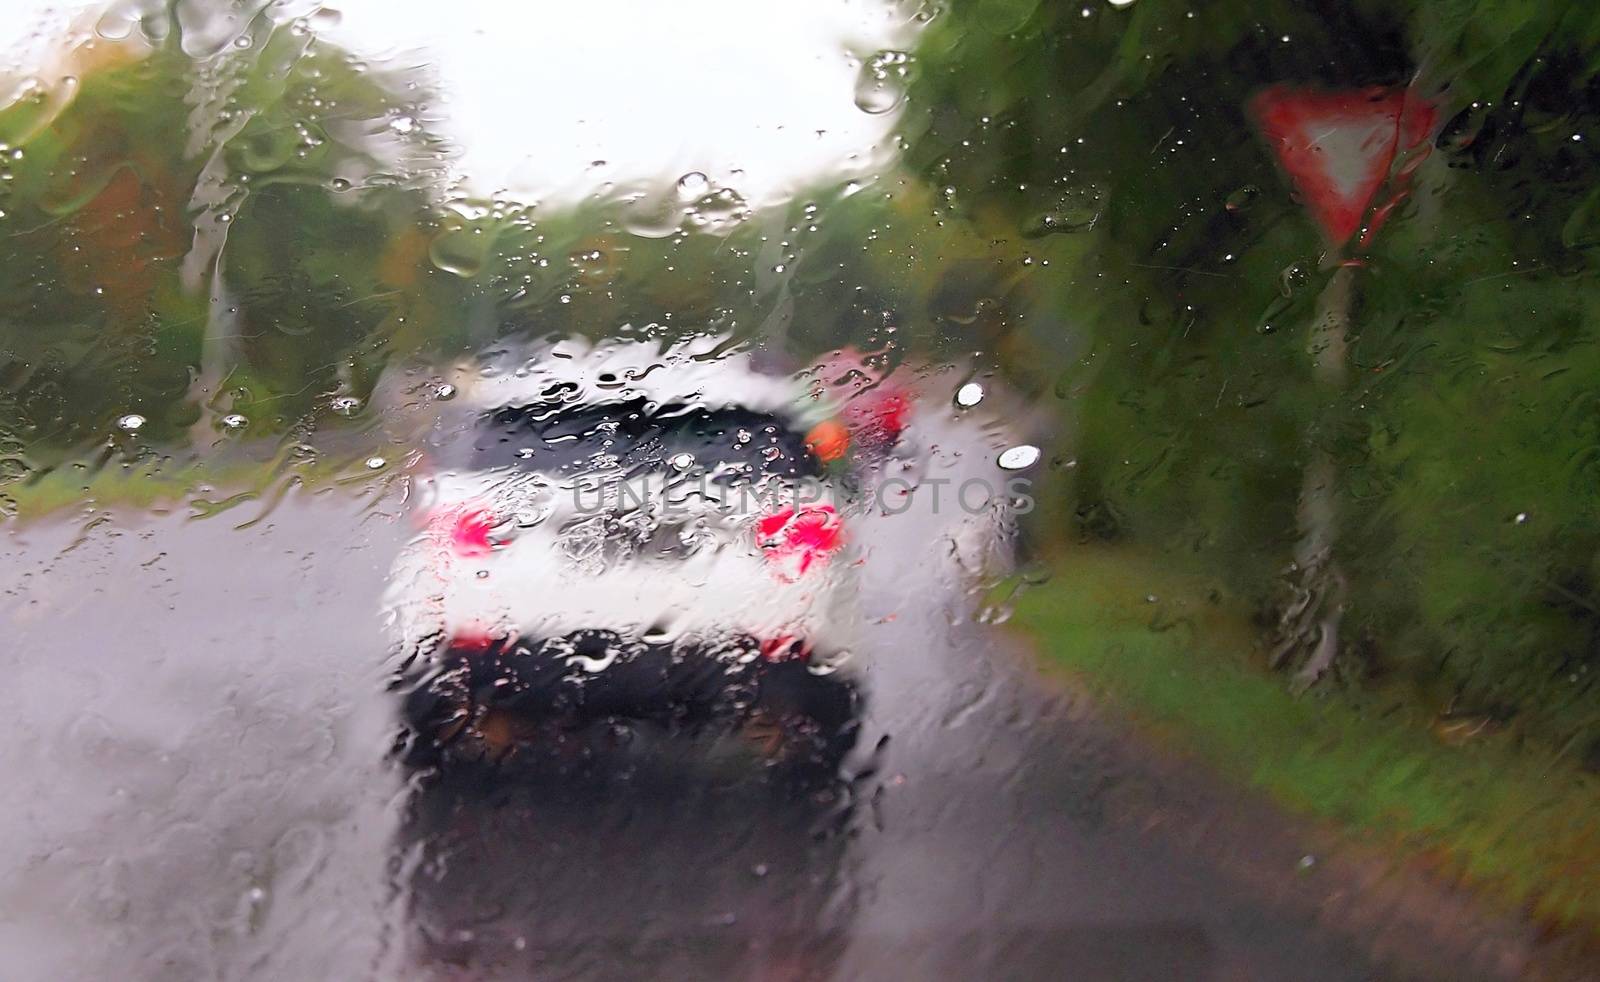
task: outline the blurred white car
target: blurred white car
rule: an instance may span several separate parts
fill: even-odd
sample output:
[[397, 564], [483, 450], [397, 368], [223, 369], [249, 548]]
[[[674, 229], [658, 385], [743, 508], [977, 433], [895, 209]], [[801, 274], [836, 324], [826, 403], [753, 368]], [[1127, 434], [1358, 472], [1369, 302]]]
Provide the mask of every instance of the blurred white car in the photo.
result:
[[850, 432], [829, 401], [791, 376], [761, 373], [748, 353], [720, 351], [721, 339], [703, 338], [668, 346], [632, 341], [502, 345], [447, 376], [414, 486], [421, 530], [394, 565], [385, 606], [400, 660], [406, 730], [401, 753], [416, 764], [499, 757], [543, 744], [569, 744], [597, 725], [652, 723], [675, 729], [732, 728], [754, 739], [773, 760], [819, 762], [834, 768], [855, 741], [860, 702], [851, 651], [857, 619], [848, 481]]

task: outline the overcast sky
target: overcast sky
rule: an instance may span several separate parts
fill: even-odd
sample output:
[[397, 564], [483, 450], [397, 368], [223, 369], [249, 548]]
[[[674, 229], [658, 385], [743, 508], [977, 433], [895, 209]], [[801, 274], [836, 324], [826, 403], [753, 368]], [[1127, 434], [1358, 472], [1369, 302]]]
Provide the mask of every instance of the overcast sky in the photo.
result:
[[[695, 170], [739, 191], [753, 204], [782, 197], [792, 186], [836, 175], [839, 180], [881, 169], [894, 112], [869, 114], [855, 104], [860, 55], [911, 44], [904, 16], [884, 0], [340, 0], [325, 5], [341, 14], [327, 36], [377, 62], [431, 65], [450, 97], [430, 114], [461, 151], [459, 166], [477, 192], [509, 190], [521, 197], [568, 199], [590, 192], [606, 181], [671, 180]], [[77, 13], [100, 5], [75, 0], [4, 0], [8, 13], [0, 21], [0, 43], [38, 48], [28, 37], [40, 23], [57, 32]]]

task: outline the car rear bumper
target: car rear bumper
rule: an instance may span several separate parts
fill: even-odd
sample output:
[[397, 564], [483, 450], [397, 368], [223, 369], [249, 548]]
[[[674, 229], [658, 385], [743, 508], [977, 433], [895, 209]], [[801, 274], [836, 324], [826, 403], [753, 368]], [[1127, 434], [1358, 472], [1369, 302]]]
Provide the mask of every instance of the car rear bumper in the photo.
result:
[[474, 756], [491, 755], [551, 734], [578, 730], [600, 721], [646, 722], [693, 731], [716, 725], [734, 727], [761, 716], [803, 721], [826, 744], [852, 740], [861, 705], [856, 687], [844, 676], [813, 668], [803, 644], [762, 642], [743, 634], [695, 644], [632, 640], [610, 631], [589, 630], [550, 639], [517, 639], [449, 644], [420, 671], [405, 680], [404, 712], [411, 757], [419, 762], [448, 755], [457, 744]]

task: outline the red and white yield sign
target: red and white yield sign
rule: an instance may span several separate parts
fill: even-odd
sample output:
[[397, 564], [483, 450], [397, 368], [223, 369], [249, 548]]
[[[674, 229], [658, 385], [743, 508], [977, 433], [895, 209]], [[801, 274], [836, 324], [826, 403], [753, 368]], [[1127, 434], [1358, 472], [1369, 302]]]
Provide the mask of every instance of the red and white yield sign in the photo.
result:
[[1381, 224], [1408, 193], [1410, 177], [1428, 153], [1438, 117], [1437, 107], [1408, 88], [1369, 88], [1357, 90], [1331, 90], [1277, 84], [1256, 94], [1249, 105], [1253, 119], [1301, 198], [1332, 244], [1343, 245], [1366, 221], [1366, 231], [1358, 246], [1365, 247]]

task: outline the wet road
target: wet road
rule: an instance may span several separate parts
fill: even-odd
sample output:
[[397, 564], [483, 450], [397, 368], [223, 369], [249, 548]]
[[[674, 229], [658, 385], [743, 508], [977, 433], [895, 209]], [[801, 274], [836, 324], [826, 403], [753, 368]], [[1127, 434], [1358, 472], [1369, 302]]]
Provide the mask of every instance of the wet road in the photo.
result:
[[644, 746], [616, 768], [565, 780], [536, 775], [494, 784], [411, 782], [384, 760], [394, 727], [376, 615], [386, 567], [408, 528], [398, 497], [293, 491], [258, 522], [255, 504], [200, 521], [174, 514], [85, 522], [82, 515], [6, 531], [0, 607], [9, 708], [0, 722], [0, 762], [10, 787], [0, 804], [0, 957], [7, 979], [980, 978], [1366, 979], [1380, 975], [1355, 946], [1325, 934], [1292, 905], [1277, 906], [1204, 858], [1120, 819], [1109, 803], [1139, 775], [1108, 733], [1038, 682], [1000, 631], [964, 619], [942, 521], [919, 507], [867, 531], [867, 684], [873, 697], [862, 748], [889, 738], [851, 794], [802, 796], [770, 784], [738, 759], [706, 760], [694, 746]]

